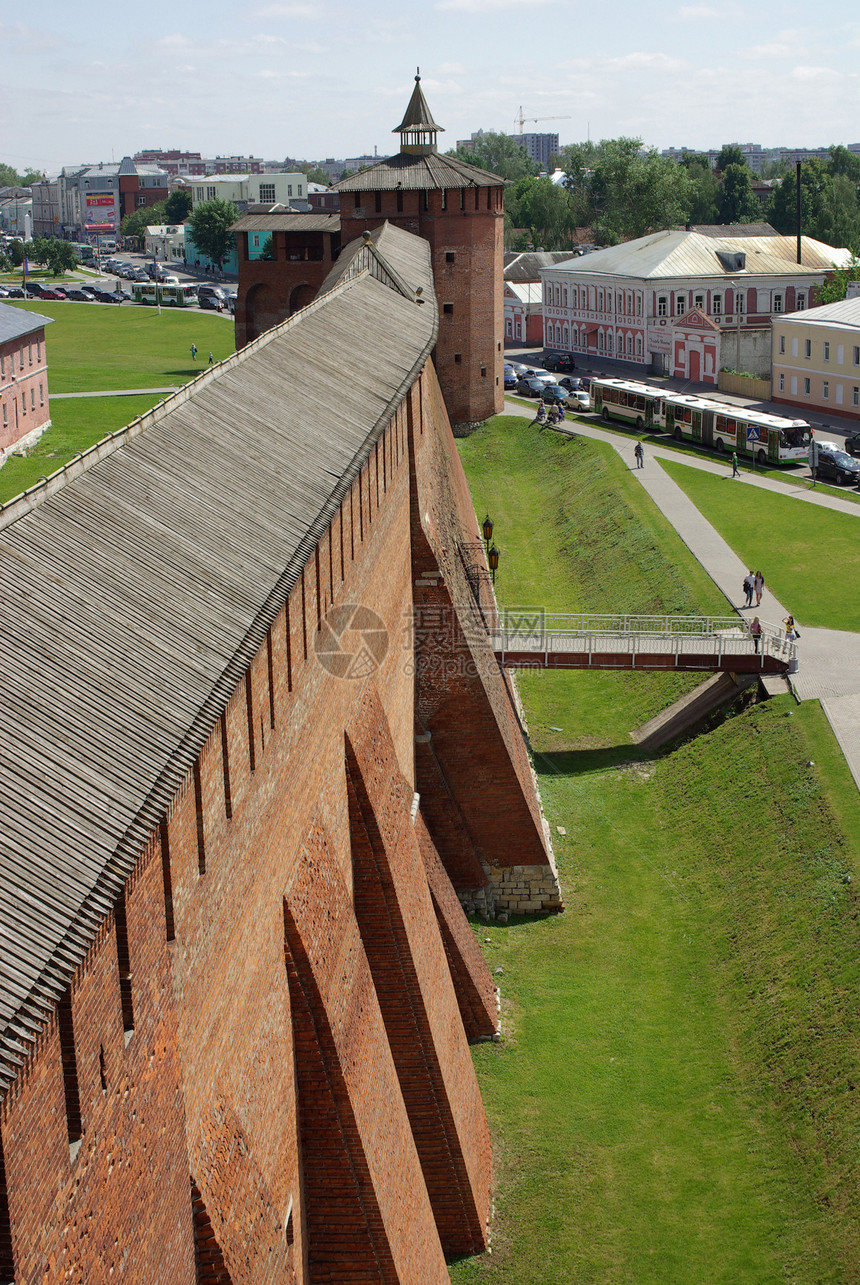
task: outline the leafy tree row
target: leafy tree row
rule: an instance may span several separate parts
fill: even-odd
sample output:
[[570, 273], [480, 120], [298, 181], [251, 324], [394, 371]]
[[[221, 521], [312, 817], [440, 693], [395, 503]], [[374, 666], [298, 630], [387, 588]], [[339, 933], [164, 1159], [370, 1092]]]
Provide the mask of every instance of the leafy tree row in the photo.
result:
[[42, 181], [45, 176], [42, 172], [29, 168], [22, 173], [17, 172], [14, 167], [4, 163], [0, 163], [0, 188], [13, 186], [30, 187], [33, 183]]
[[[627, 137], [566, 146], [555, 161], [566, 174], [562, 185], [541, 177], [524, 148], [508, 135], [485, 133], [468, 149], [458, 148], [448, 154], [510, 179], [505, 200], [508, 245], [514, 245], [515, 229], [521, 229], [521, 241], [551, 249], [565, 249], [575, 244], [579, 230], [587, 229], [587, 238], [605, 245], [686, 224], [724, 224], [769, 221], [781, 233], [790, 234], [795, 229], [795, 171], [784, 165], [768, 204], [764, 207], [752, 189], [753, 175], [740, 149], [734, 145], [723, 146], [712, 169], [706, 154], [685, 153], [679, 162], [660, 156], [654, 148], [643, 149], [640, 139]], [[836, 145], [825, 163], [813, 159], [802, 164], [802, 233], [829, 244], [848, 247], [860, 254], [860, 156]]]

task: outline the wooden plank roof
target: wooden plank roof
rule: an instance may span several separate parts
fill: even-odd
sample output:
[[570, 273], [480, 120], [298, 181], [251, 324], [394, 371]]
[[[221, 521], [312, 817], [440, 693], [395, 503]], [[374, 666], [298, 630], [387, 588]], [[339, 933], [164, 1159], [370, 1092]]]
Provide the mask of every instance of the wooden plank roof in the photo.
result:
[[[0, 1085], [0, 1098], [14, 1079], [36, 1034], [110, 911], [148, 835], [181, 784], [304, 565], [383, 428], [432, 350], [438, 328], [428, 245], [400, 229], [389, 228], [376, 241], [376, 258], [389, 254], [392, 279], [410, 286], [406, 294], [365, 269], [333, 285], [324, 296], [32, 491], [0, 509]], [[324, 390], [336, 381], [343, 393], [335, 405]]]

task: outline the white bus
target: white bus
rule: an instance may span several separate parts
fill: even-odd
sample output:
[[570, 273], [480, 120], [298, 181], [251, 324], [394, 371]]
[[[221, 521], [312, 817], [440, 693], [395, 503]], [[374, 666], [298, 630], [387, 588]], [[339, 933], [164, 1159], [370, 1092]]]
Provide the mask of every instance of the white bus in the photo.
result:
[[164, 306], [177, 307], [183, 307], [195, 304], [197, 300], [197, 285], [193, 283], [182, 283], [177, 285], [163, 284], [154, 282], [140, 283], [135, 282], [132, 286], [132, 296], [136, 302], [154, 305], [159, 303]]
[[724, 403], [705, 397], [673, 392], [633, 381], [602, 379], [593, 379], [590, 390], [594, 408], [604, 420], [615, 419], [634, 424], [639, 433], [647, 429], [668, 432], [678, 441], [688, 440], [703, 446], [752, 458], [761, 465], [807, 460], [812, 436], [809, 424], [804, 420], [788, 418]]

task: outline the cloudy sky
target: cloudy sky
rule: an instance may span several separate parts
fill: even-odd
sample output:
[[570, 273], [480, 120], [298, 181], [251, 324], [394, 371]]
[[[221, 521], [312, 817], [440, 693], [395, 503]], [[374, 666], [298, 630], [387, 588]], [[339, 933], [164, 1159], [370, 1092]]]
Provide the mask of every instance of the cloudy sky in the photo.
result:
[[63, 164], [115, 159], [147, 147], [262, 156], [267, 159], [339, 157], [396, 150], [391, 134], [409, 97], [416, 64], [446, 148], [480, 128], [511, 132], [521, 106], [526, 118], [562, 117], [525, 128], [559, 132], [561, 144], [622, 134], [639, 136], [649, 145], [705, 148], [731, 141], [808, 147], [860, 141], [860, 7], [845, 0], [796, 3], [792, 0], [686, 0], [617, 0], [612, 4], [580, 0], [384, 0], [344, 4], [336, 0], [174, 0], [88, 11], [63, 0], [45, 0], [37, 7], [5, 5], [0, 16], [3, 74], [0, 80], [0, 161], [55, 171]]

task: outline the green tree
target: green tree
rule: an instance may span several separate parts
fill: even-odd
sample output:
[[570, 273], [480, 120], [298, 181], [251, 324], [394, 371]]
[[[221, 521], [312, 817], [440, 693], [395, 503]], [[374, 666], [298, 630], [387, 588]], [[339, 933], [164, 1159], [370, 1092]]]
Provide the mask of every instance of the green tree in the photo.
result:
[[122, 237], [137, 237], [141, 242], [145, 239], [147, 227], [160, 225], [169, 221], [166, 215], [166, 202], [159, 202], [150, 207], [146, 207], [135, 210], [123, 218], [121, 225]]
[[178, 224], [183, 223], [191, 211], [193, 205], [191, 194], [186, 188], [175, 188], [163, 203], [164, 209], [164, 222], [171, 224]]
[[856, 254], [860, 254], [860, 189], [857, 182], [843, 173], [836, 173], [832, 179], [832, 207], [833, 211], [832, 244], [841, 247], [848, 247]]
[[747, 162], [739, 146], [735, 144], [723, 146], [717, 156], [715, 164], [715, 169], [722, 174], [730, 164], [747, 165]]
[[0, 187], [15, 186], [29, 187], [35, 182], [41, 181], [44, 177], [42, 173], [29, 168], [22, 174], [7, 164], [0, 163]]
[[688, 216], [686, 221], [695, 224], [715, 224], [719, 219], [720, 181], [712, 167], [706, 154], [685, 152], [679, 163], [685, 168], [690, 182]]
[[856, 183], [860, 183], [860, 155], [849, 151], [845, 146], [831, 146], [828, 168], [832, 175], [844, 176]]
[[21, 267], [24, 257], [24, 250], [23, 243], [19, 240], [12, 240], [8, 245], [7, 250], [8, 256], [14, 268]]
[[748, 166], [734, 163], [729, 163], [722, 172], [722, 188], [719, 201], [719, 222], [725, 224], [752, 222], [762, 218], [762, 207], [752, 190], [751, 173]]
[[524, 147], [509, 135], [492, 132], [482, 132], [468, 148], [459, 147], [448, 152], [447, 154], [467, 163], [496, 174], [506, 179], [513, 180], [526, 176], [536, 176], [540, 169], [530, 158]]
[[835, 268], [816, 292], [815, 301], [816, 305], [839, 302], [846, 298], [848, 282], [860, 280], [860, 256], [855, 252], [850, 263], [844, 268]]
[[188, 220], [195, 246], [204, 255], [220, 269], [226, 256], [235, 245], [235, 234], [228, 230], [238, 217], [236, 206], [230, 201], [215, 199], [197, 205]]
[[74, 268], [77, 262], [74, 251], [70, 242], [57, 238], [47, 238], [46, 264], [52, 276], [62, 276], [66, 271]]
[[[833, 179], [819, 160], [812, 159], [803, 163], [801, 167], [801, 234], [829, 243], [833, 232]], [[794, 234], [796, 225], [796, 175], [792, 171], [773, 190], [769, 210], [769, 220], [779, 233], [787, 235]]]
[[265, 240], [261, 248], [259, 258], [266, 260], [272, 260], [274, 257], [274, 247], [273, 236], [270, 234]]
[[43, 266], [47, 265], [49, 253], [49, 244], [48, 239], [40, 236], [36, 236], [29, 241], [24, 248], [29, 261]]

